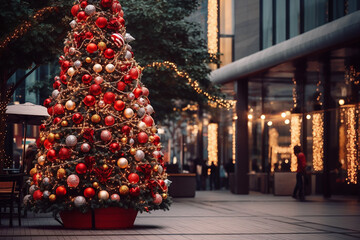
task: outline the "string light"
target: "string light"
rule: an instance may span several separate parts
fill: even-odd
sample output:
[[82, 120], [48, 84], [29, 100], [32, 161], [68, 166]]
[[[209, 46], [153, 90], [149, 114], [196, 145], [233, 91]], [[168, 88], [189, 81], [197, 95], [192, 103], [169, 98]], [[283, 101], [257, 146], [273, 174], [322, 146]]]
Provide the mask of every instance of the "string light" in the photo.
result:
[[345, 107], [344, 115], [345, 125], [346, 153], [347, 177], [347, 182], [350, 183], [357, 184], [357, 174], [359, 163], [357, 156], [358, 152], [357, 130], [356, 129], [356, 119], [357, 111], [354, 105], [350, 106]]
[[345, 74], [344, 79], [345, 77], [345, 82], [346, 84], [355, 83], [353, 84], [358, 85], [360, 80], [360, 71], [359, 73], [354, 65], [347, 65], [345, 68]]
[[248, 119], [251, 120], [253, 119], [253, 115], [252, 114], [248, 114]]
[[322, 113], [314, 113], [313, 115], [312, 122], [313, 128], [312, 126], [313, 146], [312, 145], [313, 153], [313, 167], [315, 171], [322, 171], [323, 169], [323, 160], [324, 152], [323, 154], [324, 148], [324, 143], [323, 136], [324, 128], [323, 115], [325, 115], [321, 112]]
[[50, 12], [51, 12], [57, 9], [57, 7], [44, 7], [36, 12], [30, 19], [26, 21], [21, 24], [15, 29], [13, 33], [9, 34], [5, 39], [0, 45], [0, 49], [2, 49], [6, 47], [10, 42], [17, 39], [26, 33], [30, 28], [33, 24], [31, 21], [38, 21], [45, 13]]
[[[234, 119], [233, 117], [232, 126], [232, 133], [233, 131], [232, 138], [232, 159], [233, 159], [232, 163], [235, 164], [236, 160], [236, 122], [237, 116], [235, 115]], [[236, 120], [235, 118], [236, 116]]]
[[[293, 146], [302, 145], [300, 144], [301, 128], [301, 118], [300, 116], [296, 114], [292, 114], [291, 117], [291, 123], [290, 127], [291, 137], [291, 143], [290, 148], [292, 149], [295, 147]], [[294, 172], [297, 170], [297, 158], [293, 153], [291, 156], [291, 171]]]
[[218, 124], [214, 123], [210, 123], [208, 126], [208, 163], [214, 162], [217, 166], [218, 160]]
[[209, 93], [201, 89], [199, 84], [198, 81], [191, 79], [188, 73], [187, 72], [178, 70], [177, 65], [174, 63], [169, 61], [165, 61], [163, 62], [154, 62], [151, 64], [146, 65], [144, 68], [150, 67], [155, 68], [165, 67], [172, 70], [180, 77], [186, 78], [188, 82], [189, 85], [199, 94], [201, 94], [207, 97], [209, 106], [215, 108], [219, 107], [220, 108], [225, 108], [228, 110], [234, 108], [236, 101], [232, 100], [227, 100], [214, 96], [213, 96]]
[[338, 104], [339, 102], [340, 107], [341, 106], [345, 104], [345, 100], [343, 99], [339, 99]]
[[291, 154], [291, 150], [290, 147], [279, 146], [278, 141], [279, 134], [276, 128], [271, 128], [269, 131], [269, 152], [271, 152], [271, 163], [272, 161], [271, 167], [271, 171], [274, 171], [275, 169], [275, 163], [279, 162], [278, 161], [278, 154]]
[[218, 0], [208, 0], [208, 18], [207, 23], [208, 29], [207, 33], [208, 43], [208, 52], [211, 54], [216, 54], [218, 51]]

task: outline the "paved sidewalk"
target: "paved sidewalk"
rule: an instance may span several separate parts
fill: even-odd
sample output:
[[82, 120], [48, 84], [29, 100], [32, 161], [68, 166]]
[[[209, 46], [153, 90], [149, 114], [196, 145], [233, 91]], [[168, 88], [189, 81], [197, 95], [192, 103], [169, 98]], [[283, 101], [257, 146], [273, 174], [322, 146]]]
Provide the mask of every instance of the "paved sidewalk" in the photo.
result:
[[64, 229], [48, 214], [28, 214], [28, 217], [23, 219], [23, 227], [8, 228], [6, 219], [3, 219], [0, 228], [0, 239], [79, 239], [83, 240], [118, 239], [204, 239], [209, 240], [217, 239], [221, 240], [234, 239], [302, 239], [310, 240], [315, 239], [360, 239], [360, 204], [354, 199], [335, 197], [327, 202], [320, 196], [309, 197], [307, 202], [299, 202], [289, 197], [281, 197], [252, 193], [248, 195], [234, 195], [226, 191], [198, 191], [195, 198], [175, 199], [170, 211], [155, 211], [150, 214], [146, 213], [138, 215], [133, 229], [123, 230], [70, 230]]

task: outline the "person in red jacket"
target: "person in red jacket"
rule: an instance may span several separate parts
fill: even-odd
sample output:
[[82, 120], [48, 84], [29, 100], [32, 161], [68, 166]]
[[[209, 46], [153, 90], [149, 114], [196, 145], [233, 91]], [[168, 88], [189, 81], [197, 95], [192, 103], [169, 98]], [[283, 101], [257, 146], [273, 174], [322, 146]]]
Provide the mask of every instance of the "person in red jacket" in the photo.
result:
[[299, 198], [302, 202], [303, 201], [305, 200], [304, 195], [304, 181], [306, 165], [306, 159], [301, 147], [302, 146], [295, 146], [294, 149], [294, 154], [296, 155], [297, 159], [297, 166], [296, 183], [292, 197], [295, 198], [297, 198], [297, 194], [299, 191]]

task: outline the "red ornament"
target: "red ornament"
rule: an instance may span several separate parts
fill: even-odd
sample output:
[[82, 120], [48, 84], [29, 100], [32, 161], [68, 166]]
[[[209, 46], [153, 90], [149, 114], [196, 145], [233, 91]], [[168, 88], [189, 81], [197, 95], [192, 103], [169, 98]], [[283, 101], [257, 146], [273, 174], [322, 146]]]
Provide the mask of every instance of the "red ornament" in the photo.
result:
[[130, 183], [135, 184], [139, 182], [139, 175], [135, 173], [131, 173], [130, 175], [129, 173], [128, 179]]
[[129, 189], [129, 192], [131, 196], [135, 197], [140, 195], [140, 189], [137, 185], [136, 187], [133, 187]]
[[52, 162], [56, 159], [56, 151], [53, 149], [49, 149], [47, 153], [47, 159]]
[[120, 150], [120, 145], [116, 142], [112, 143], [111, 143], [109, 147], [110, 151], [114, 153], [119, 150]]
[[128, 66], [126, 65], [121, 65], [120, 69], [123, 73], [124, 72], [128, 70]]
[[79, 113], [75, 113], [72, 118], [73, 122], [76, 124], [80, 124], [83, 120], [83, 116]]
[[115, 100], [115, 94], [112, 92], [106, 92], [104, 95], [104, 101], [106, 104], [110, 104], [114, 102]]
[[56, 104], [54, 107], [54, 113], [58, 115], [60, 115], [64, 114], [64, 106], [63, 108], [62, 104]]
[[80, 5], [82, 9], [83, 8], [84, 9], [87, 5], [87, 1], [85, 0], [86, 1], [82, 1]]
[[129, 126], [125, 125], [126, 126], [123, 126], [121, 130], [123, 134], [124, 133], [125, 135], [129, 135], [131, 128]]
[[90, 94], [94, 95], [95, 96], [99, 95], [101, 92], [101, 88], [99, 84], [95, 84], [91, 85], [89, 90]]
[[93, 37], [93, 34], [90, 32], [86, 32], [85, 34], [85, 38], [90, 39], [94, 38]]
[[71, 154], [71, 149], [63, 147], [59, 150], [59, 157], [61, 160], [65, 160], [69, 158]]
[[161, 187], [165, 186], [165, 181], [163, 180], [158, 180], [158, 183]]
[[[52, 146], [52, 144], [47, 138], [44, 142], [44, 147], [49, 150]], [[55, 153], [55, 158], [56, 156], [56, 151]], [[54, 153], [49, 154], [51, 155]]]
[[66, 195], [66, 188], [64, 186], [60, 186], [56, 188], [56, 195], [58, 196], [62, 196]]
[[107, 182], [109, 178], [111, 175], [113, 169], [110, 167], [106, 169], [101, 168], [97, 167], [99, 168], [94, 168], [94, 171], [97, 177], [101, 183], [103, 183]]
[[86, 106], [92, 106], [94, 105], [96, 101], [95, 97], [91, 95], [87, 95], [84, 99], [83, 101]]
[[50, 116], [52, 116], [54, 113], [54, 107], [50, 107], [46, 109], [48, 110], [47, 111]]
[[136, 79], [139, 77], [139, 73], [138, 68], [134, 67], [130, 69], [129, 74], [131, 77], [131, 78], [135, 80]]
[[84, 196], [88, 198], [90, 198], [94, 196], [95, 194], [95, 190], [93, 188], [89, 187], [85, 189], [84, 192]]
[[122, 26], [125, 26], [125, 22], [124, 18], [120, 17], [119, 16], [118, 20]]
[[51, 102], [51, 100], [52, 99], [49, 98], [45, 99], [45, 100], [43, 104], [46, 108], [48, 108]]
[[137, 137], [140, 144], [141, 143], [146, 143], [148, 140], [148, 135], [144, 132], [140, 132]]
[[101, 0], [101, 3], [100, 3], [103, 8], [111, 8], [112, 6], [113, 1], [111, 0]]
[[75, 5], [71, 8], [71, 12], [74, 17], [76, 16], [80, 8], [80, 6], [79, 5]]
[[67, 61], [63, 61], [61, 65], [61, 69], [64, 71], [66, 71], [70, 66], [70, 62], [66, 60]]
[[125, 103], [123, 101], [119, 100], [118, 100], [114, 102], [114, 108], [118, 111], [122, 111], [125, 107]]
[[95, 53], [93, 52], [97, 51], [97, 45], [94, 43], [89, 43], [87, 46], [86, 50], [90, 53]]
[[156, 146], [157, 145], [160, 143], [160, 137], [158, 135], [154, 135], [154, 139], [153, 142]]
[[59, 89], [60, 85], [61, 87], [61, 82], [58, 80], [53, 83], [53, 88], [55, 89]]
[[46, 125], [45, 124], [41, 124], [39, 127], [40, 132], [41, 131], [45, 129], [46, 127]]
[[124, 82], [120, 81], [117, 83], [117, 89], [121, 91], [125, 90], [126, 86], [126, 84]]
[[104, 52], [104, 54], [105, 58], [110, 59], [114, 57], [114, 53], [115, 54], [113, 50], [109, 48], [107, 48]]
[[123, 9], [122, 8], [119, 2], [115, 1], [114, 1], [111, 8], [112, 8], [112, 12], [115, 13], [119, 12]]
[[111, 140], [112, 139], [112, 135], [110, 131], [106, 130], [103, 130], [100, 135], [100, 138], [104, 141], [106, 142]]
[[113, 18], [111, 19], [110, 19], [108, 23], [107, 28], [115, 32], [117, 32], [119, 29], [121, 25], [121, 24], [118, 20], [117, 18]]
[[39, 190], [36, 190], [33, 194], [33, 198], [35, 201], [39, 200], [43, 197], [43, 193]]
[[115, 122], [115, 118], [113, 116], [109, 115], [110, 116], [106, 116], [105, 119], [105, 125], [110, 126], [112, 126]]
[[132, 80], [131, 76], [128, 74], [123, 77], [125, 78], [123, 78], [125, 83], [127, 84], [131, 83], [133, 79]]
[[56, 124], [60, 122], [61, 120], [61, 118], [57, 117], [53, 120], [53, 124]]
[[99, 17], [98, 19], [97, 17], [96, 24], [99, 28], [105, 28], [107, 25], [107, 19], [103, 17]]
[[79, 174], [85, 174], [87, 171], [87, 166], [83, 163], [78, 163], [76, 166], [76, 172]]
[[135, 88], [133, 92], [135, 96], [137, 98], [142, 95], [142, 89], [140, 88], [136, 88], [136, 90]]
[[79, 13], [78, 11], [77, 18], [80, 22], [81, 21], [86, 19], [87, 17], [86, 13], [84, 11], [80, 11]]
[[82, 76], [82, 82], [86, 84], [91, 82], [92, 78], [92, 76], [88, 74], [86, 74]]
[[148, 115], [145, 115], [142, 120], [148, 127], [152, 126], [154, 123], [154, 121], [152, 117]]
[[60, 76], [60, 79], [62, 83], [66, 85], [67, 83], [67, 76], [64, 74]]
[[140, 88], [142, 89], [142, 92], [144, 96], [148, 96], [149, 95], [149, 91], [148, 88], [144, 87]]
[[39, 173], [37, 173], [33, 175], [33, 180], [37, 185], [38, 181], [39, 180], [41, 179], [41, 174]]

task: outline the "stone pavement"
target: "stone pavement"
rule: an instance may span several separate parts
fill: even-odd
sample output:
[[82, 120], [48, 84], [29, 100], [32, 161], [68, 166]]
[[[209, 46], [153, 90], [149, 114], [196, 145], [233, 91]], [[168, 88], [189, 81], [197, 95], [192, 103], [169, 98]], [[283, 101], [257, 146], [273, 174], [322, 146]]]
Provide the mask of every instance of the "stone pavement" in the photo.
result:
[[0, 240], [5, 239], [79, 239], [83, 240], [122, 239], [204, 239], [208, 240], [219, 239], [223, 240], [234, 239], [302, 239], [310, 240], [315, 239], [360, 239], [360, 205], [355, 198], [346, 198], [334, 197], [330, 200], [325, 200], [320, 196], [309, 196], [306, 202], [300, 202], [288, 197], [283, 197], [253, 193], [249, 195], [234, 195], [226, 191], [198, 191], [195, 198], [179, 198], [175, 199], [170, 211], [157, 211], [150, 213], [139, 214], [137, 218], [133, 229], [121, 230], [70, 230], [64, 229], [48, 214], [28, 214], [28, 217], [23, 219], [23, 226], [18, 228], [16, 219], [14, 228], [8, 228], [7, 220], [3, 219], [0, 228]]

